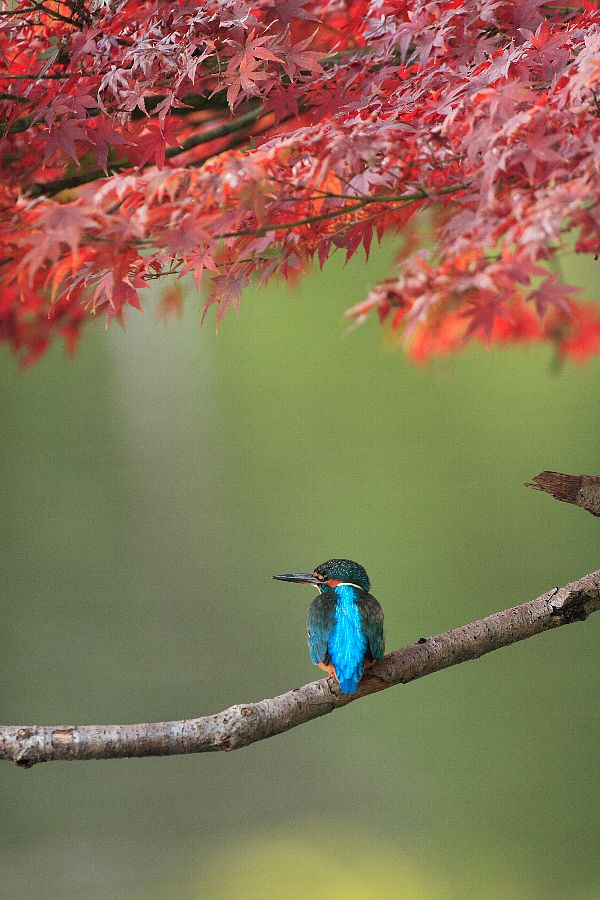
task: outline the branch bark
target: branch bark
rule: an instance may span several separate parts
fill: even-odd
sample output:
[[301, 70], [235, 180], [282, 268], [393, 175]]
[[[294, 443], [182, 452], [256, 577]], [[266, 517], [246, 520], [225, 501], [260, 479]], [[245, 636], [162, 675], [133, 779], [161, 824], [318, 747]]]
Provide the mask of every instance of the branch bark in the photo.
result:
[[595, 516], [600, 516], [600, 475], [573, 475], [549, 471], [545, 471], [535, 476], [531, 483], [526, 483], [525, 486], [538, 490], [546, 492], [559, 501], [570, 503], [586, 510]]
[[592, 613], [600, 609], [600, 569], [563, 587], [553, 589], [534, 600], [433, 637], [427, 638], [391, 653], [367, 672], [354, 695], [341, 694], [334, 679], [322, 679], [275, 697], [252, 703], [236, 705], [216, 714], [188, 720], [128, 725], [0, 726], [0, 759], [13, 761], [24, 769], [41, 762], [57, 760], [78, 760], [169, 755], [236, 749], [273, 736], [338, 709], [356, 700], [398, 684], [405, 684], [448, 667], [477, 658], [492, 651], [557, 627], [584, 620]]

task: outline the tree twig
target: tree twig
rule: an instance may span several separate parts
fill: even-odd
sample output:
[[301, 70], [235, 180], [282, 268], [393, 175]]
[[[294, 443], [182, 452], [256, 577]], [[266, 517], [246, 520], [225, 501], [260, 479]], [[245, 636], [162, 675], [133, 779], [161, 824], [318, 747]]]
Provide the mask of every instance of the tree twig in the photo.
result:
[[344, 216], [373, 204], [393, 204], [398, 203], [405, 204], [421, 200], [434, 199], [468, 189], [470, 185], [469, 183], [459, 183], [461, 184], [447, 186], [434, 193], [419, 189], [396, 195], [379, 195], [363, 197], [355, 203], [293, 221], [273, 223], [268, 223], [256, 228], [243, 229], [218, 235], [221, 238], [233, 238], [243, 236], [263, 236], [271, 231], [286, 230]]
[[534, 600], [433, 637], [426, 638], [390, 654], [368, 671], [354, 695], [341, 694], [334, 679], [322, 679], [270, 699], [233, 706], [217, 714], [181, 721], [128, 725], [0, 726], [0, 759], [10, 760], [25, 769], [39, 762], [57, 760], [78, 760], [169, 755], [237, 749], [281, 733], [347, 705], [356, 700], [398, 684], [404, 684], [448, 667], [474, 659], [492, 651], [551, 629], [583, 620], [600, 608], [600, 570], [562, 587], [551, 590]]

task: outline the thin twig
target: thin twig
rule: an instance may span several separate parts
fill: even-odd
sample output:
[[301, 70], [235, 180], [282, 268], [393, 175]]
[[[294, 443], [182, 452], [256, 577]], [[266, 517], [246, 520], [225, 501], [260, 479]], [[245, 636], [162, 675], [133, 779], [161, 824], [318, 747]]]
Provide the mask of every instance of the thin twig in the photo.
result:
[[230, 238], [242, 236], [262, 236], [271, 231], [284, 230], [316, 223], [321, 221], [335, 218], [352, 213], [372, 204], [388, 204], [416, 202], [420, 200], [434, 199], [464, 190], [469, 189], [469, 183], [462, 183], [457, 185], [447, 186], [434, 193], [430, 193], [423, 189], [396, 195], [377, 195], [369, 197], [365, 197], [356, 203], [294, 221], [266, 224], [254, 229], [245, 229], [233, 232], [229, 232], [218, 235], [219, 238]]
[[27, 103], [31, 102], [30, 98], [5, 92], [0, 92], [0, 100], [6, 101], [23, 103]]
[[38, 12], [39, 10], [37, 6], [23, 8], [19, 9], [9, 10], [0, 11], [0, 17], [13, 17], [32, 12]]

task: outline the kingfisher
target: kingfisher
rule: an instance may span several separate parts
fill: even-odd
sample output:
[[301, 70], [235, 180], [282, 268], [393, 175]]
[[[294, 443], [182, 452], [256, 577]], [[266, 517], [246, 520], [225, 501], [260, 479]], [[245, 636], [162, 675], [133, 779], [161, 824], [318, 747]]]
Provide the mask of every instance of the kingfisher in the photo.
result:
[[380, 604], [370, 593], [370, 580], [364, 568], [356, 562], [346, 559], [331, 559], [317, 566], [312, 573], [285, 574], [272, 576], [277, 580], [315, 585], [320, 593], [308, 608], [308, 643], [312, 662], [336, 677], [341, 691], [348, 694], [355, 692], [366, 667], [383, 658], [384, 652], [383, 610]]

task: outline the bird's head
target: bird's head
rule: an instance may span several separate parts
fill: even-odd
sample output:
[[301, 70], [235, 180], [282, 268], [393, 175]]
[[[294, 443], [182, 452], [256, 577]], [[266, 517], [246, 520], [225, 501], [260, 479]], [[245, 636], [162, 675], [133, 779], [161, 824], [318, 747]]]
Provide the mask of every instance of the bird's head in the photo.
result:
[[370, 586], [369, 578], [364, 568], [356, 562], [346, 559], [331, 559], [317, 566], [312, 573], [283, 574], [273, 576], [274, 579], [278, 580], [315, 585], [321, 591], [329, 589], [341, 584], [352, 584], [368, 593]]

